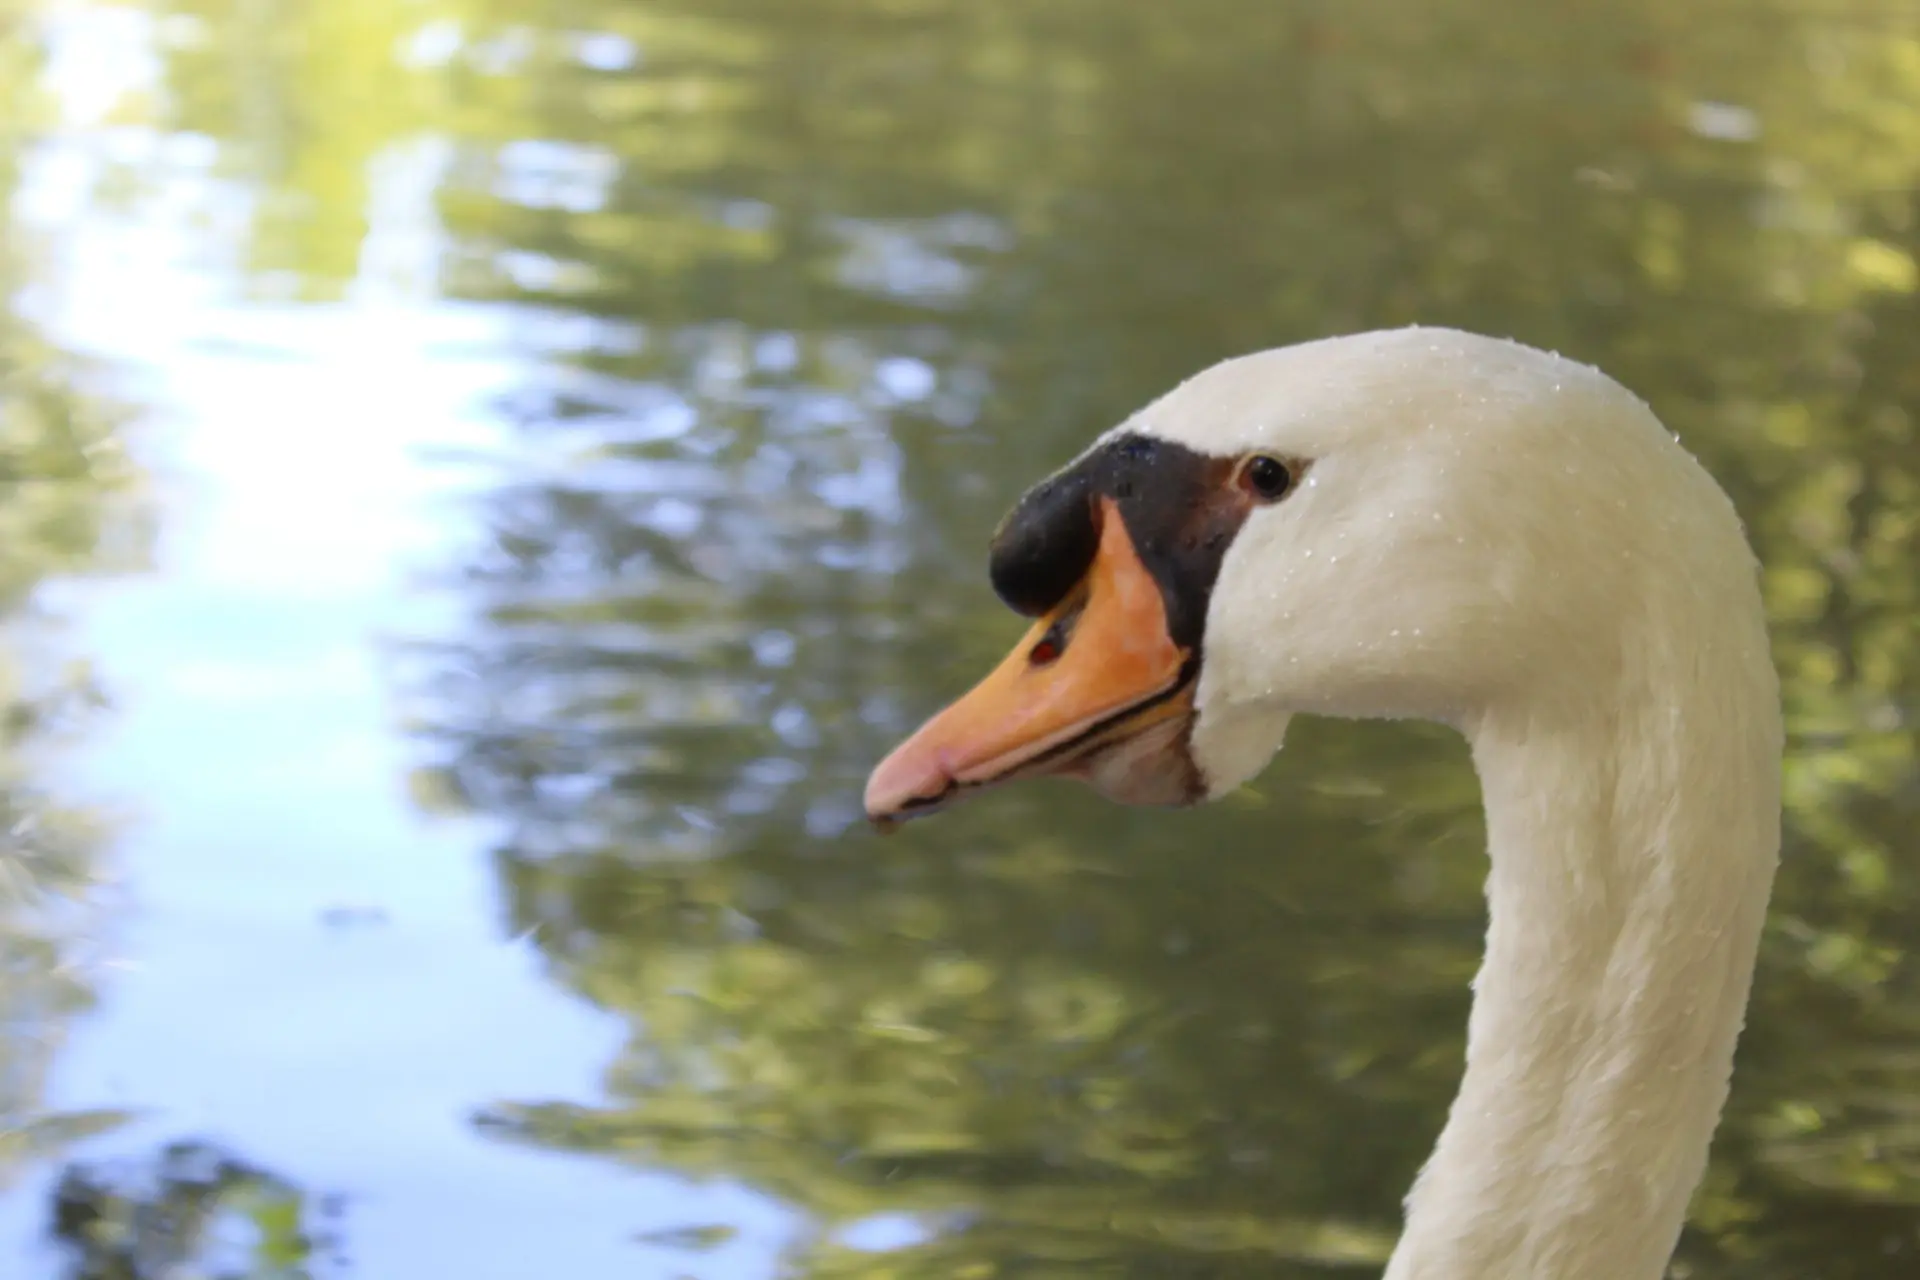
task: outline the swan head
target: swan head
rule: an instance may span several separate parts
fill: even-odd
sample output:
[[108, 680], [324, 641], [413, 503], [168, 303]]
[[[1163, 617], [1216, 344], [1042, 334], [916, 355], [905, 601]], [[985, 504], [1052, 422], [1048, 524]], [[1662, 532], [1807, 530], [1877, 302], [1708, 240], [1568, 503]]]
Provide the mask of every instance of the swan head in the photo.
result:
[[865, 802], [881, 824], [930, 812], [974, 791], [1021, 777], [1077, 777], [1123, 803], [1185, 804], [1216, 797], [1252, 778], [1278, 749], [1294, 713], [1434, 719], [1464, 728], [1502, 704], [1572, 708], [1616, 689], [1636, 645], [1661, 641], [1660, 609], [1758, 615], [1752, 562], [1730, 502], [1638, 399], [1595, 369], [1517, 344], [1444, 329], [1413, 328], [1330, 339], [1229, 360], [1194, 377], [1124, 422], [1021, 499], [993, 538], [990, 572], [1001, 599], [1035, 621], [999, 667], [895, 750], [871, 775]]

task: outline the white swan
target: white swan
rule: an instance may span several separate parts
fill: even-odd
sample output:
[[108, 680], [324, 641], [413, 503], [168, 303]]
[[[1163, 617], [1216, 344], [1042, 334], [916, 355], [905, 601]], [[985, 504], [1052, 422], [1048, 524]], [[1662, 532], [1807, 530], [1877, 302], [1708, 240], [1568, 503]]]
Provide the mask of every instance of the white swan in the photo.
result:
[[1671, 1255], [1724, 1102], [1779, 847], [1780, 710], [1753, 561], [1730, 501], [1639, 400], [1596, 370], [1512, 343], [1446, 330], [1414, 328], [1321, 341], [1231, 360], [1193, 378], [1126, 422], [1024, 498], [996, 536], [991, 569], [1002, 598], [1038, 620], [1003, 665], [893, 752], [871, 775], [866, 808], [882, 825], [937, 808], [975, 787], [1042, 773], [1081, 777], [1123, 802], [1181, 803], [1219, 796], [1253, 776], [1279, 747], [1291, 713], [1436, 719], [1469, 737], [1488, 815], [1490, 926], [1471, 1013], [1464, 1079], [1436, 1148], [1413, 1188], [1387, 1280], [1657, 1280]]

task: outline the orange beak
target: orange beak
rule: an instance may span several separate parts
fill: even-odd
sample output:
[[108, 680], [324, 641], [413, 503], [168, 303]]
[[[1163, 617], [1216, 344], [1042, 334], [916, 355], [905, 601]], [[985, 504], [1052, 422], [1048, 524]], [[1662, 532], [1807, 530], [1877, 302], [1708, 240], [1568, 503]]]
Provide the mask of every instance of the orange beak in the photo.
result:
[[934, 717], [877, 765], [864, 794], [868, 816], [882, 827], [941, 808], [965, 792], [1021, 777], [1067, 776], [1085, 779], [1113, 798], [1136, 803], [1177, 803], [1195, 799], [1197, 784], [1182, 749], [1191, 708], [1190, 652], [1169, 637], [1166, 608], [1158, 584], [1145, 568], [1113, 500], [1100, 498], [1098, 548], [1087, 574], [1064, 601], [1039, 619], [1003, 661], [973, 689]]

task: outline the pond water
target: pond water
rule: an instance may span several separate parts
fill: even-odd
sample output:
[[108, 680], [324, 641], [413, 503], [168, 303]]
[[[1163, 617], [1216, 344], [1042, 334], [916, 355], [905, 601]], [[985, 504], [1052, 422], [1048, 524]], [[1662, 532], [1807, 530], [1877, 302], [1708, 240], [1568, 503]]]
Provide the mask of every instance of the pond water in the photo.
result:
[[1376, 1275], [1458, 1077], [1486, 872], [1477, 791], [1462, 743], [1436, 727], [1305, 722], [1255, 785], [1202, 812], [1128, 812], [1067, 789], [1009, 790], [881, 843], [859, 821], [864, 772], [905, 729], [984, 670], [1020, 628], [986, 586], [985, 539], [1015, 495], [1133, 407], [1226, 354], [1413, 320], [1508, 334], [1598, 364], [1642, 394], [1734, 495], [1761, 555], [1788, 715], [1786, 851], [1730, 1108], [1673, 1273], [1692, 1278], [1894, 1280], [1920, 1269], [1920, 12], [1904, 0], [1663, 2], [1138, 0], [0, 0], [0, 610], [0, 1275], [52, 1280], [200, 1275], [514, 1278], [1327, 1277]]

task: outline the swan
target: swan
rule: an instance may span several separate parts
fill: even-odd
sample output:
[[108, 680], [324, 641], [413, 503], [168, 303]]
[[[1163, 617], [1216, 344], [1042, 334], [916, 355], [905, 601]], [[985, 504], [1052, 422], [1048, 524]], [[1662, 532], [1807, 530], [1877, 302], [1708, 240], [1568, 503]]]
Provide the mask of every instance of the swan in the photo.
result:
[[1017, 777], [1076, 777], [1123, 804], [1184, 805], [1219, 797], [1252, 778], [1278, 750], [1293, 714], [1438, 720], [1468, 738], [1487, 816], [1489, 925], [1470, 1012], [1464, 1075], [1437, 1144], [1411, 1189], [1385, 1280], [1656, 1280], [1665, 1272], [1724, 1105], [1779, 849], [1782, 725], [1754, 558], [1729, 498], [1638, 398], [1597, 369], [1510, 341], [1416, 326], [1326, 339], [1230, 359], [1189, 379], [1106, 434], [1021, 499], [993, 537], [989, 570], [998, 595], [1034, 623], [1002, 663], [890, 753], [869, 776], [867, 815], [884, 828]]

